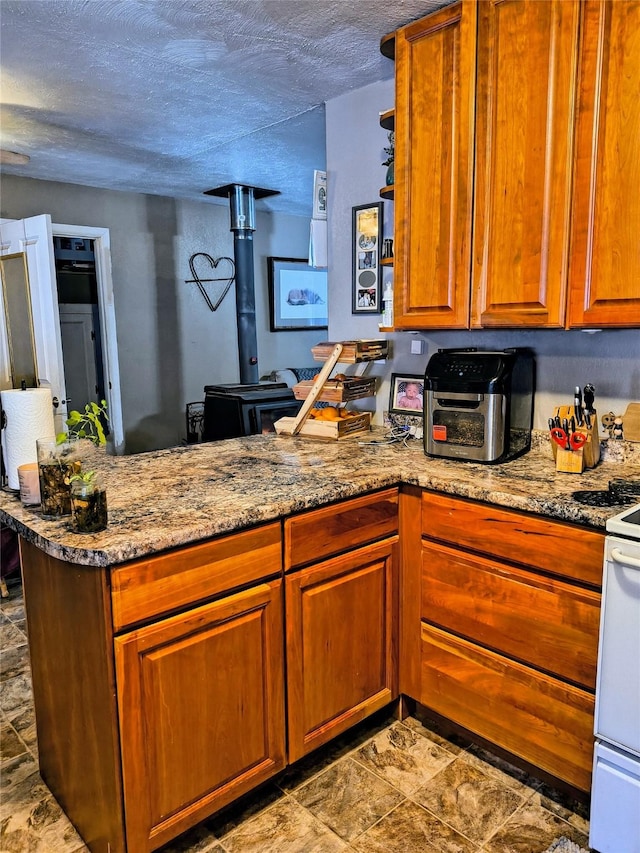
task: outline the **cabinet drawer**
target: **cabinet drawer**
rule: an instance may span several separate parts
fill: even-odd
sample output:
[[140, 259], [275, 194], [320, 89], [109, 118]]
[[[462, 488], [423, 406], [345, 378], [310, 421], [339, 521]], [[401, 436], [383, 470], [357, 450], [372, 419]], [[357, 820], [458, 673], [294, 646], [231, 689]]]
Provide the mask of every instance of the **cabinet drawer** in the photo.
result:
[[398, 490], [394, 488], [350, 500], [301, 514], [285, 520], [285, 570], [323, 559], [396, 533], [398, 529]]
[[424, 491], [422, 501], [422, 528], [423, 536], [525, 565], [595, 586], [601, 586], [604, 545], [604, 534], [584, 528], [482, 503], [451, 498]]
[[517, 659], [591, 689], [595, 689], [595, 682], [600, 604], [600, 593], [573, 586], [563, 581], [540, 576], [525, 570], [498, 564], [481, 557], [465, 554], [442, 545], [424, 542], [422, 561], [422, 618]]
[[213, 541], [185, 548], [160, 556], [134, 562], [115, 569], [111, 573], [113, 623], [115, 631], [156, 616], [174, 611], [199, 601], [271, 576], [282, 571], [280, 523], [275, 523], [223, 537]]
[[421, 703], [534, 765], [584, 791], [590, 790], [593, 750], [593, 725], [594, 699], [592, 695], [545, 675], [427, 625], [422, 624], [422, 668]]

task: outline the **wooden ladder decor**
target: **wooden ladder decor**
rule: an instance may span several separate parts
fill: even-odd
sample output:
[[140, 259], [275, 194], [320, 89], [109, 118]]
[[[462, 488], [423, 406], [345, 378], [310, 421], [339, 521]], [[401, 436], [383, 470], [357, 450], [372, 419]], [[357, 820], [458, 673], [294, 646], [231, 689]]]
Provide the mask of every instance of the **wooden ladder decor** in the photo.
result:
[[293, 435], [297, 435], [305, 422], [315, 402], [322, 392], [323, 388], [333, 369], [338, 362], [344, 346], [340, 343], [336, 343], [335, 347], [318, 374], [311, 389], [302, 406], [292, 423], [290, 428], [283, 429], [282, 432]]

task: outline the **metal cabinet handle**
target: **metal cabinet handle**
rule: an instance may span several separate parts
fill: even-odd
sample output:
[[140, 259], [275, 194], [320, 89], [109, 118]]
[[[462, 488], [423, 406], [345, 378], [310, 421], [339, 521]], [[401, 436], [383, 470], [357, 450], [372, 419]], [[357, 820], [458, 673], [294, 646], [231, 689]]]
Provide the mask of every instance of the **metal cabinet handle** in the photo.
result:
[[619, 549], [614, 547], [611, 551], [611, 557], [615, 562], [633, 567], [639, 569], [640, 569], [640, 559], [626, 555]]

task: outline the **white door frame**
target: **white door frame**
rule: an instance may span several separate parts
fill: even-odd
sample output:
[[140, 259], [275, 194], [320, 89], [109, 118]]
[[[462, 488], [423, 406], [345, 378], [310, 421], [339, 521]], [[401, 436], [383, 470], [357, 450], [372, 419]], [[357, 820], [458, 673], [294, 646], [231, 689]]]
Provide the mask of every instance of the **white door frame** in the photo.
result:
[[100, 228], [52, 223], [52, 234], [56, 236], [89, 239], [93, 240], [98, 294], [98, 301], [105, 384], [105, 393], [108, 405], [110, 425], [115, 453], [121, 455], [124, 451], [124, 437], [117, 338], [110, 249], [110, 233], [108, 228]]
[[31, 318], [35, 340], [38, 384], [51, 389], [52, 395], [58, 402], [54, 404], [54, 422], [56, 431], [62, 431], [67, 415], [62, 348], [58, 312], [58, 305], [51, 221], [49, 214], [40, 214], [18, 220], [2, 220], [0, 253], [24, 252], [27, 264], [31, 302]]

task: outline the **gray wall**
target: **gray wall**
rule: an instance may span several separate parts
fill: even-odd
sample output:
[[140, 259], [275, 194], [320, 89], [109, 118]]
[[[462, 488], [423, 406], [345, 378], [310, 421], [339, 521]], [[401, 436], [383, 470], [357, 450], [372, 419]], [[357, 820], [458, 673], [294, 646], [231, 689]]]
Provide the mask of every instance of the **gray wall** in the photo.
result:
[[[405, 333], [386, 335], [392, 343], [393, 358], [385, 363], [374, 365], [373, 372], [384, 379], [376, 400], [376, 423], [382, 423], [383, 410], [388, 409], [389, 379], [392, 372], [423, 374], [429, 357], [438, 347], [475, 346], [482, 348], [500, 348], [512, 346], [529, 346], [536, 352], [537, 376], [534, 421], [536, 428], [544, 429], [554, 405], [571, 403], [574, 386], [592, 382], [596, 387], [596, 404], [600, 412], [624, 413], [629, 401], [640, 401], [640, 329], [602, 331], [596, 334], [574, 331], [485, 331]], [[394, 102], [393, 80], [377, 83], [329, 101], [326, 106], [329, 232], [329, 293], [330, 303], [329, 336], [333, 340], [379, 336], [378, 327], [381, 318], [377, 315], [351, 316], [351, 206], [377, 201], [385, 176], [383, 148], [387, 145], [387, 134], [379, 125], [379, 113], [392, 107]], [[393, 202], [385, 202], [385, 236], [392, 236]], [[424, 354], [410, 354], [410, 342], [416, 338], [424, 340]]]
[[[196, 252], [233, 257], [233, 236], [230, 231], [228, 206], [207, 201], [197, 202], [6, 176], [2, 177], [2, 217], [17, 219], [48, 212], [54, 223], [110, 228], [110, 236], [126, 453], [177, 445], [185, 436], [185, 403], [203, 399], [204, 384], [239, 381], [235, 296], [233, 286], [215, 313], [210, 312], [196, 286], [184, 282], [191, 277], [188, 258]], [[259, 369], [261, 376], [279, 367], [312, 365], [311, 348], [327, 332], [269, 332], [267, 256], [308, 257], [309, 223], [308, 219], [258, 211], [254, 244]], [[197, 270], [205, 278], [206, 267], [198, 265]]]

